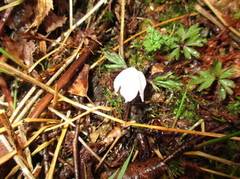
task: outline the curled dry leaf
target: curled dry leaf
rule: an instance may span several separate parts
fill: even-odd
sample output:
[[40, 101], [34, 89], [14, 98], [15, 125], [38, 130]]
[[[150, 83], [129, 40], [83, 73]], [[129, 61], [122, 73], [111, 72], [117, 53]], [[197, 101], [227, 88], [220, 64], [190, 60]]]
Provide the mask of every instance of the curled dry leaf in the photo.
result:
[[33, 27], [37, 27], [41, 24], [44, 19], [48, 14], [51, 9], [53, 9], [53, 1], [51, 0], [37, 0], [37, 6], [36, 8], [37, 12], [36, 12], [34, 21], [31, 26], [28, 30]]
[[29, 41], [25, 39], [19, 37], [19, 40], [17, 41], [15, 41], [6, 36], [5, 36], [2, 43], [5, 47], [6, 48], [5, 51], [7, 52], [17, 60], [22, 61], [29, 67], [30, 66], [34, 63], [33, 60], [33, 54], [35, 53], [36, 47], [35, 42], [32, 40]]
[[88, 64], [85, 64], [83, 68], [77, 77], [73, 84], [68, 90], [69, 93], [84, 97], [88, 96], [87, 95], [88, 87], [88, 79], [90, 67]]
[[61, 27], [62, 27], [65, 22], [66, 22], [67, 18], [68, 17], [62, 16], [57, 16], [54, 12], [50, 11], [48, 15], [44, 20], [43, 25], [44, 26], [47, 33], [48, 33], [55, 30], [56, 28]]

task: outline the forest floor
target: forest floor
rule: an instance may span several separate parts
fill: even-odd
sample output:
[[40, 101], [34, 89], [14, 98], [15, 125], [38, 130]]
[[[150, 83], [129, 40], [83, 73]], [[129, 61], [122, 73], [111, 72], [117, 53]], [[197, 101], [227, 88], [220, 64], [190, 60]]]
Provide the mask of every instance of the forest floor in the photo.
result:
[[173, 1], [161, 0], [131, 0], [112, 1], [100, 0], [90, 1], [16, 0], [0, 2], [0, 89], [0, 178], [152, 178], [240, 178], [240, 106], [240, 0], [177, 0]]

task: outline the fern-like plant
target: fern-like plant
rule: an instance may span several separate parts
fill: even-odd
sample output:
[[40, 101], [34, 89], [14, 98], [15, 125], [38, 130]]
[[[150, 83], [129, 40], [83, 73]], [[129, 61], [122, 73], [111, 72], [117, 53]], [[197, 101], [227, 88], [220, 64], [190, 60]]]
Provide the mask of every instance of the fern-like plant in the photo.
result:
[[144, 37], [143, 44], [145, 48], [148, 52], [157, 51], [155, 50], [163, 49], [167, 50], [171, 49], [176, 46], [176, 42], [179, 40], [175, 37], [172, 37], [158, 32], [157, 30], [150, 26], [147, 29], [147, 35]]

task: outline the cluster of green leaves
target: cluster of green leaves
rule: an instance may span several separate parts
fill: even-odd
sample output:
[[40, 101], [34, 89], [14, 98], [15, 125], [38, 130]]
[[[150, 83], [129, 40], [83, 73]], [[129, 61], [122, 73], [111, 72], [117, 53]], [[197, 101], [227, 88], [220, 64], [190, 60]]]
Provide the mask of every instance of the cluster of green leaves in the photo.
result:
[[161, 49], [164, 51], [173, 51], [168, 55], [168, 59], [170, 62], [173, 58], [178, 59], [182, 51], [186, 59], [191, 59], [193, 55], [195, 57], [200, 57], [200, 53], [192, 47], [201, 47], [206, 40], [201, 37], [199, 31], [200, 33], [201, 28], [200, 28], [196, 25], [192, 25], [189, 29], [185, 29], [182, 25], [178, 30], [175, 36], [170, 36], [159, 33], [158, 31], [151, 27], [148, 27], [147, 30], [148, 34], [144, 37], [143, 45], [145, 46], [146, 50], [150, 52], [155, 51]]
[[227, 79], [227, 78], [231, 77], [234, 73], [232, 68], [227, 69], [223, 71], [222, 68], [222, 62], [218, 60], [216, 60], [214, 65], [211, 67], [209, 71], [200, 71], [196, 72], [201, 76], [191, 76], [190, 84], [192, 84], [196, 85], [200, 84], [200, 85], [197, 90], [200, 91], [201, 91], [210, 87], [216, 80], [218, 84], [217, 87], [217, 92], [219, 96], [221, 99], [225, 99], [226, 97], [226, 93], [231, 94], [233, 93], [232, 89], [230, 89], [235, 87], [235, 83], [231, 80]]
[[159, 76], [154, 79], [153, 80], [151, 83], [153, 87], [156, 91], [160, 91], [160, 90], [159, 86], [160, 87], [167, 89], [171, 91], [178, 90], [180, 90], [183, 85], [184, 84], [179, 81], [179, 77], [174, 76], [171, 72], [168, 73], [164, 75], [160, 76]]
[[150, 52], [155, 51], [163, 47], [167, 48], [165, 49], [170, 49], [174, 47], [176, 44], [174, 43], [178, 41], [179, 40], [175, 37], [170, 37], [170, 36], [159, 33], [157, 30], [150, 26], [148, 27], [147, 28], [147, 34], [144, 38], [143, 45], [145, 46], [146, 50]]
[[122, 56], [112, 51], [103, 51], [103, 53], [109, 61], [113, 63], [114, 64], [107, 64], [104, 66], [108, 68], [115, 69], [126, 68], [127, 66], [126, 62], [125, 61]]
[[192, 56], [196, 57], [200, 57], [200, 53], [192, 47], [199, 47], [203, 46], [203, 43], [207, 41], [201, 37], [199, 31], [200, 33], [201, 27], [200, 29], [197, 25], [193, 25], [189, 29], [185, 29], [182, 25], [179, 29], [178, 28], [177, 35], [179, 38], [179, 43], [174, 46], [173, 50], [168, 57], [168, 59], [169, 61], [173, 59], [174, 58], [178, 59], [180, 55], [180, 53], [182, 50], [184, 55], [187, 59], [191, 59]]

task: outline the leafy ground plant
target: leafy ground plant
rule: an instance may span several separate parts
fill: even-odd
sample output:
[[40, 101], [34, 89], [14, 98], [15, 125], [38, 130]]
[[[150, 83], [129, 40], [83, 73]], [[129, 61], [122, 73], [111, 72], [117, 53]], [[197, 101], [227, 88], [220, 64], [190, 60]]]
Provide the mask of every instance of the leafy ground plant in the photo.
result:
[[144, 39], [143, 44], [147, 51], [150, 52], [155, 51], [161, 49], [170, 49], [174, 47], [176, 45], [175, 42], [178, 41], [178, 38], [169, 36], [158, 32], [157, 30], [152, 27], [149, 26], [147, 29], [148, 34], [144, 37]]
[[200, 53], [192, 47], [202, 47], [204, 42], [206, 42], [207, 41], [200, 36], [200, 32], [201, 28], [200, 28], [196, 25], [192, 25], [189, 29], [185, 29], [182, 25], [178, 30], [175, 36], [171, 36], [160, 33], [152, 27], [148, 27], [147, 30], [148, 34], [144, 37], [143, 45], [144, 45], [147, 51], [152, 52], [160, 49], [167, 52], [172, 51], [168, 56], [168, 60], [170, 61], [174, 59], [178, 59], [182, 51], [185, 57], [185, 58], [189, 59], [193, 56], [198, 58], [199, 56], [200, 58]]
[[188, 29], [186, 29], [182, 26], [178, 29], [177, 34], [178, 40], [179, 38], [178, 45], [177, 43], [173, 49], [174, 49], [170, 54], [168, 57], [169, 62], [170, 61], [174, 58], [178, 59], [180, 55], [180, 54], [182, 50], [185, 57], [185, 58], [190, 59], [191, 59], [192, 56], [197, 57], [197, 58], [200, 57], [200, 53], [192, 47], [202, 47], [204, 42], [206, 42], [206, 40], [201, 37], [199, 31], [200, 33], [201, 27], [200, 29], [197, 25], [193, 25]]
[[206, 89], [213, 85], [214, 82], [217, 81], [217, 87], [216, 91], [218, 95], [219, 98], [223, 100], [226, 98], [226, 94], [232, 94], [233, 92], [231, 88], [233, 88], [236, 86], [234, 82], [232, 80], [226, 79], [232, 76], [234, 74], [233, 69], [234, 68], [230, 68], [228, 69], [223, 71], [222, 68], [222, 62], [218, 60], [216, 60], [214, 65], [211, 67], [209, 71], [200, 71], [196, 72], [202, 77], [197, 76], [193, 76], [191, 77], [192, 79], [190, 82], [190, 84], [198, 85], [199, 83], [200, 85], [197, 90], [200, 91], [201, 91], [204, 89]]
[[175, 76], [170, 72], [171, 73], [167, 73], [167, 74], [156, 77], [151, 83], [153, 87], [156, 91], [160, 91], [160, 88], [158, 87], [161, 87], [171, 91], [176, 90], [180, 90], [183, 85], [179, 80], [179, 78]]

